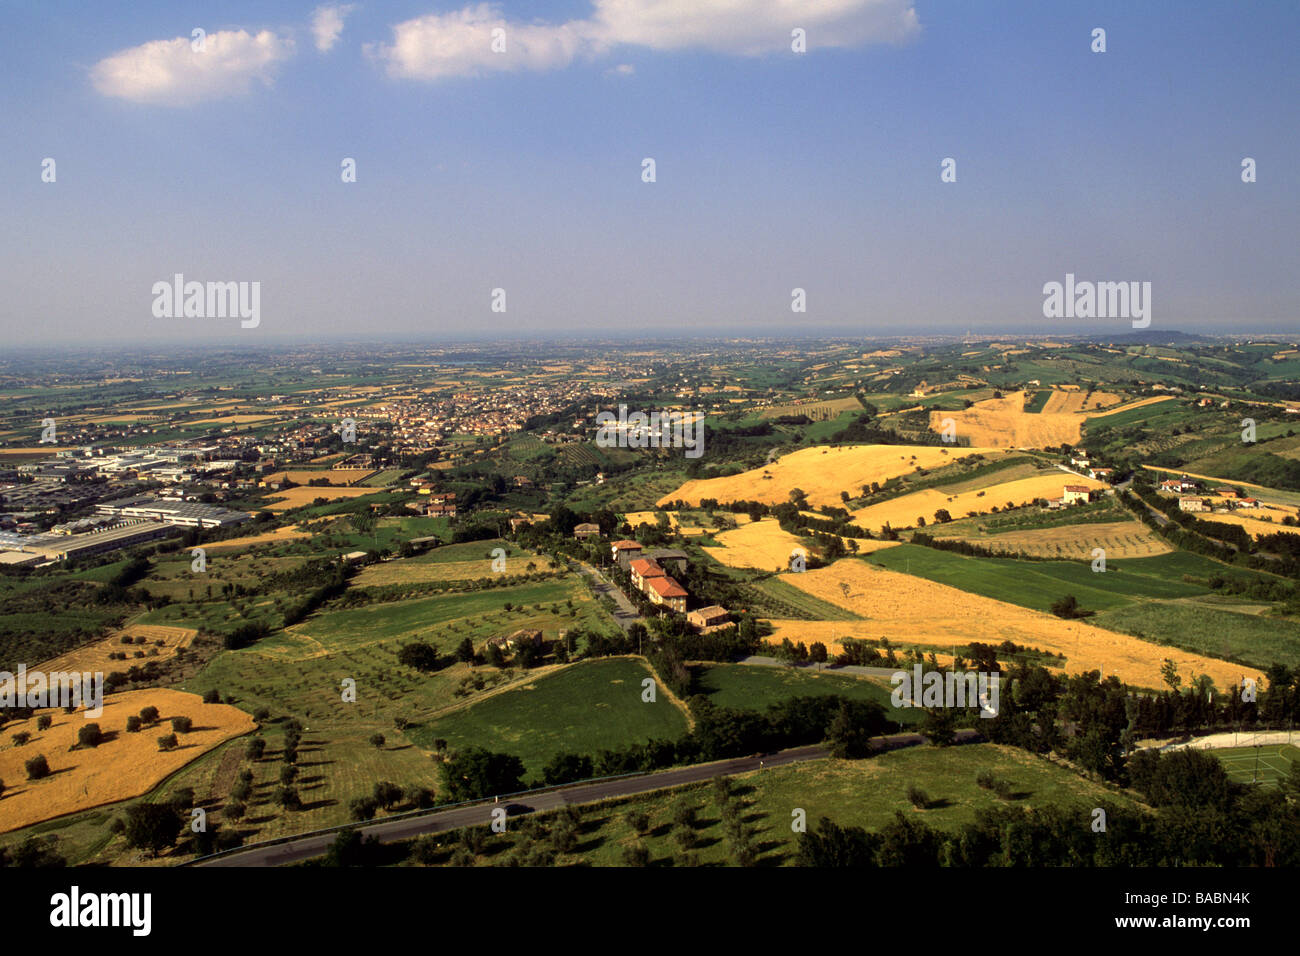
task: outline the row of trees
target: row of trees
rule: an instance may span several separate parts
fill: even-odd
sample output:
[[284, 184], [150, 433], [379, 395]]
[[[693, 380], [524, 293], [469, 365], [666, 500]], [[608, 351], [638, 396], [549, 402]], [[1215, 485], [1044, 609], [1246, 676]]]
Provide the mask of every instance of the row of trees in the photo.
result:
[[798, 836], [796, 861], [801, 865], [818, 867], [1049, 866], [1300, 866], [1300, 766], [1295, 766], [1288, 781], [1280, 790], [1232, 784], [1218, 758], [1195, 749], [1163, 754], [1145, 749], [1129, 757], [1127, 777], [1157, 813], [1103, 801], [1097, 805], [1001, 806], [977, 809], [974, 822], [953, 831], [941, 831], [899, 812], [888, 825], [874, 831], [838, 825], [824, 816], [816, 827]]

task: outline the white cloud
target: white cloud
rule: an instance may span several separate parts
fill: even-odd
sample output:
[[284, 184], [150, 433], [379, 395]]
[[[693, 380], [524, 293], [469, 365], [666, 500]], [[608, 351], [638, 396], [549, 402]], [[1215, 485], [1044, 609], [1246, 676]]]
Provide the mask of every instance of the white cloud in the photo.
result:
[[635, 68], [633, 65], [624, 63], [616, 66], [606, 71], [608, 75], [627, 76], [635, 75]]
[[[567, 66], [587, 43], [581, 22], [572, 22], [559, 25], [509, 24], [493, 5], [484, 3], [445, 14], [431, 14], [400, 23], [393, 27], [394, 38], [392, 45], [366, 44], [366, 53], [384, 63], [390, 75], [398, 78], [431, 80], [452, 76], [476, 76], [488, 71], [543, 70]], [[493, 50], [496, 29], [504, 30], [504, 52]]]
[[820, 47], [854, 47], [872, 43], [903, 41], [919, 31], [919, 23], [911, 0], [711, 0], [705, 4], [696, 0], [594, 0], [592, 39], [603, 44], [627, 44], [662, 50], [701, 48], [729, 54], [753, 55], [790, 50], [791, 32], [796, 26], [806, 30], [809, 51]]
[[356, 9], [355, 4], [326, 4], [316, 8], [312, 16], [311, 27], [316, 48], [319, 52], [328, 52], [333, 48], [343, 31], [345, 17]]
[[254, 35], [242, 30], [206, 34], [203, 51], [194, 51], [188, 37], [154, 41], [118, 52], [102, 60], [92, 68], [91, 75], [95, 87], [104, 95], [145, 103], [178, 106], [246, 94], [256, 80], [270, 85], [276, 66], [293, 54], [293, 40], [265, 30]]
[[[365, 50], [395, 78], [432, 80], [453, 76], [473, 76], [492, 71], [557, 69], [569, 65], [576, 57], [600, 55], [622, 45], [664, 50], [696, 48], [734, 55], [756, 55], [790, 50], [791, 31], [798, 26], [807, 32], [808, 49], [902, 42], [921, 29], [911, 0], [708, 0], [593, 0], [592, 18], [556, 24], [508, 22], [495, 4], [483, 3], [450, 13], [426, 15], [394, 25], [392, 44], [367, 44]], [[506, 52], [492, 50], [493, 28], [505, 30]]]

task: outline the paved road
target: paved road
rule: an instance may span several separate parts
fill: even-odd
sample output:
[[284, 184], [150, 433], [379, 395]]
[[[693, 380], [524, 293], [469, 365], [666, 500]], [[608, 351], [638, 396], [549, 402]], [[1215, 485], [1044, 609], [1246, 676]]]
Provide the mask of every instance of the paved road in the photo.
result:
[[[901, 669], [910, 673], [910, 669], [905, 667], [877, 667], [854, 665], [845, 665], [841, 666], [809, 664], [810, 665], [800, 665], [799, 670], [809, 670], [820, 673], [847, 674], [883, 678], [888, 678]], [[739, 659], [736, 663], [753, 666], [788, 668], [792, 666], [773, 657], [761, 655], [753, 655]]]
[[594, 567], [586, 563], [567, 559], [572, 567], [579, 568], [592, 579], [594, 592], [599, 596], [608, 596], [614, 601], [616, 608], [614, 615], [617, 622], [625, 632], [630, 629], [632, 624], [643, 620], [636, 607], [621, 589]]
[[[484, 802], [403, 819], [376, 822], [359, 828], [362, 833], [388, 843], [469, 826], [490, 824], [493, 807], [505, 806], [509, 815], [552, 810], [566, 806], [646, 793], [659, 789], [704, 781], [720, 775], [727, 776], [828, 757], [826, 749], [819, 745], [789, 749], [761, 756], [742, 757], [628, 777], [530, 792], [501, 799], [500, 803]], [[273, 846], [248, 848], [194, 866], [241, 867], [285, 865], [323, 855], [336, 838], [335, 832], [307, 836]], [[922, 744], [927, 741], [920, 733], [903, 733], [875, 739], [878, 745], [889, 750]], [[978, 732], [960, 729], [956, 735], [956, 743], [968, 743], [979, 739]]]
[[[663, 788], [708, 780], [720, 775], [733, 775], [796, 762], [825, 758], [828, 754], [822, 746], [808, 746], [782, 751], [761, 757], [743, 757], [646, 774], [555, 789], [535, 791], [502, 799], [500, 804], [490, 801], [400, 820], [380, 821], [360, 828], [361, 832], [387, 843], [468, 826], [491, 824], [493, 807], [506, 806], [509, 814], [554, 810], [564, 806], [644, 793]], [[237, 852], [194, 865], [233, 867], [283, 865], [323, 855], [334, 841], [336, 833], [325, 833], [271, 846]], [[910, 744], [885, 737], [891, 748]], [[898, 735], [909, 739], [920, 735]]]

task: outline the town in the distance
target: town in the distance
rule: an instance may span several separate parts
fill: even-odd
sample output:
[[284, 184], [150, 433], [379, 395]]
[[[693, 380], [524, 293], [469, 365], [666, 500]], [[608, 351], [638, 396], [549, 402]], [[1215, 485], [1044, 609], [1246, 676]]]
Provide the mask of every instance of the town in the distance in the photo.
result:
[[8, 353], [0, 368], [0, 865], [145, 866], [1109, 866], [1300, 865], [1300, 340], [1148, 331], [1103, 336], [478, 343]]

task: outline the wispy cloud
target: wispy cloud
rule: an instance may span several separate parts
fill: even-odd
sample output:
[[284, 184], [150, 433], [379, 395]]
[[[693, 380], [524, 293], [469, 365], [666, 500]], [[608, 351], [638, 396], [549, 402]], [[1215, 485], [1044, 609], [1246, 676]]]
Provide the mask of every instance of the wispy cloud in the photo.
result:
[[330, 51], [336, 44], [343, 30], [345, 18], [356, 9], [356, 4], [325, 4], [316, 8], [312, 15], [311, 28], [316, 49], [322, 53]]
[[806, 30], [808, 49], [902, 42], [919, 32], [919, 22], [911, 0], [712, 0], [594, 0], [591, 18], [557, 24], [509, 22], [494, 3], [481, 3], [452, 12], [425, 15], [394, 25], [391, 44], [367, 44], [364, 50], [395, 78], [429, 80], [504, 71], [559, 69], [581, 56], [598, 56], [625, 45], [664, 51], [697, 48], [732, 55], [754, 56], [790, 49], [792, 29]]
[[188, 37], [154, 41], [120, 51], [100, 61], [91, 70], [92, 83], [104, 95], [144, 103], [179, 106], [246, 94], [256, 82], [271, 84], [277, 66], [291, 56], [294, 50], [292, 38], [264, 30], [254, 34], [241, 30], [208, 33], [197, 51]]

